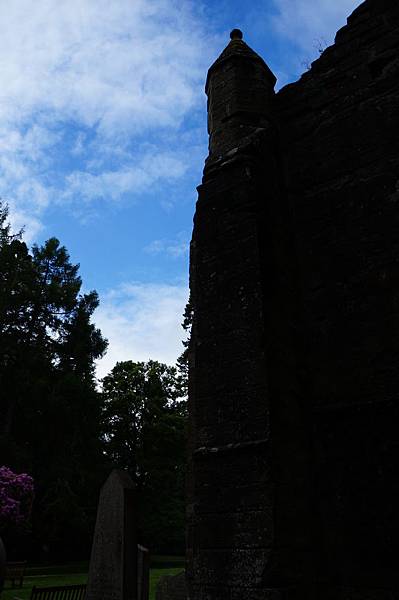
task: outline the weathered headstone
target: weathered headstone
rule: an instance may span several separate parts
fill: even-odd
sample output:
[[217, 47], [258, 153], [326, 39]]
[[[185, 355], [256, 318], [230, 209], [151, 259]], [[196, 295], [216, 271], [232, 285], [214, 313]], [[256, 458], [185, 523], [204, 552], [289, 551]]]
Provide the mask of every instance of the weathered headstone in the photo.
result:
[[156, 600], [187, 600], [187, 593], [185, 573], [184, 571], [179, 574], [174, 576], [168, 575], [160, 578], [157, 586], [156, 595]]
[[137, 594], [138, 600], [148, 600], [149, 596], [149, 577], [150, 559], [149, 550], [143, 546], [139, 544], [137, 548]]
[[110, 475], [101, 489], [90, 563], [86, 600], [137, 600], [137, 561], [136, 502], [134, 485], [130, 477], [126, 472], [119, 470], [114, 470]]

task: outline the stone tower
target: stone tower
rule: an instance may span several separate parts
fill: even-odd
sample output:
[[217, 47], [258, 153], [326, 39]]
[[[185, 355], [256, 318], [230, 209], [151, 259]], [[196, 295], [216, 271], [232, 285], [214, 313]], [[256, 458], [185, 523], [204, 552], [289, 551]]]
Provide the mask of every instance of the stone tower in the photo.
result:
[[[191, 289], [194, 313], [190, 394], [191, 442], [189, 521], [189, 543], [191, 600], [200, 598], [254, 600], [264, 598], [265, 589], [280, 589], [284, 569], [284, 585], [296, 576], [296, 571], [308, 572], [309, 544], [307, 527], [308, 505], [304, 492], [306, 473], [302, 431], [292, 431], [289, 415], [298, 413], [291, 327], [294, 316], [292, 302], [292, 255], [290, 227], [281, 181], [282, 177], [274, 110], [274, 87], [276, 78], [262, 59], [243, 42], [241, 32], [234, 30], [229, 44], [209, 70], [206, 86], [208, 102], [209, 154], [199, 192], [191, 250]], [[286, 528], [296, 540], [295, 546], [286, 551]], [[296, 455], [289, 463], [283, 459], [287, 453]]]
[[239, 30], [232, 31], [232, 40], [210, 69], [207, 77], [209, 150], [197, 204], [191, 250], [190, 280], [194, 315], [192, 334], [189, 395], [190, 435], [188, 482], [188, 579], [190, 600], [393, 600], [399, 597], [398, 555], [399, 551], [399, 404], [399, 111], [399, 5], [397, 0], [366, 0], [354, 11], [334, 42], [299, 80], [274, 94], [275, 77], [262, 59], [246, 45]]

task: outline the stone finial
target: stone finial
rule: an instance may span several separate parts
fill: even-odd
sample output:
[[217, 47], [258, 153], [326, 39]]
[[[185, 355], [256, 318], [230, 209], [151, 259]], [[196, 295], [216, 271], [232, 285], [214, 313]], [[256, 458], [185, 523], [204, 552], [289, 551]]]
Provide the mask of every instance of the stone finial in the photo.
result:
[[230, 36], [231, 40], [242, 40], [243, 38], [243, 34], [241, 30], [236, 28], [230, 32]]

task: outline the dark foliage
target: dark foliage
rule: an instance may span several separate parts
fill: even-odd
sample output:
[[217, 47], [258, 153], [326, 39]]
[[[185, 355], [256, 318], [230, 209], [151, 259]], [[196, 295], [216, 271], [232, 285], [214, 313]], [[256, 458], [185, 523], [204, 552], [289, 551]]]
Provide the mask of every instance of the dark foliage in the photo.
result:
[[[104, 354], [107, 344], [100, 332], [90, 321], [98, 302], [97, 293], [80, 294], [81, 280], [78, 274], [78, 265], [71, 264], [67, 250], [53, 237], [41, 247], [34, 246], [30, 253], [20, 234], [12, 235], [7, 220], [7, 208], [0, 204], [0, 385], [1, 393], [0, 446], [1, 462], [16, 470], [29, 472], [34, 478], [36, 485], [36, 498], [33, 514], [33, 528], [30, 541], [36, 559], [41, 551], [65, 557], [79, 538], [79, 548], [90, 547], [91, 523], [94, 517], [99, 482], [105, 475], [101, 472], [102, 458], [99, 430], [101, 404], [94, 377], [94, 360]], [[17, 541], [7, 543], [9, 554], [20, 551]]]
[[125, 361], [117, 363], [111, 372], [103, 381], [103, 435], [106, 456], [113, 465], [127, 469], [136, 483], [139, 495], [141, 539], [153, 552], [168, 553], [184, 551], [184, 478], [185, 456], [186, 403], [182, 398], [184, 391], [184, 382], [175, 368], [154, 361], [140, 362]]
[[[94, 361], [105, 353], [107, 342], [91, 321], [99, 302], [96, 292], [80, 293], [79, 265], [73, 265], [65, 248], [53, 237], [41, 247], [35, 245], [30, 252], [20, 234], [13, 235], [7, 222], [7, 207], [0, 204], [0, 464], [5, 464], [17, 472], [26, 472], [33, 476], [36, 490], [31, 530], [18, 534], [14, 531], [6, 541], [9, 558], [30, 558], [36, 560], [78, 560], [89, 556], [99, 490], [112, 468], [125, 468], [131, 473], [138, 487], [142, 540], [154, 552], [184, 552], [184, 483], [186, 404], [186, 352], [176, 368], [152, 361], [145, 363], [119, 362], [104, 380], [102, 393], [97, 389], [94, 373]], [[184, 320], [189, 323], [189, 309]]]

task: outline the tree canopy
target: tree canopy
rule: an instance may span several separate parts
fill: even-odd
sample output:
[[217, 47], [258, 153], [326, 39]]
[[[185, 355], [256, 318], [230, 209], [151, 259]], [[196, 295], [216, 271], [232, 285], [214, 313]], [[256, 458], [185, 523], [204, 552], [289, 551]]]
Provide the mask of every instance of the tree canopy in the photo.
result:
[[140, 521], [143, 541], [153, 550], [169, 553], [184, 550], [184, 488], [186, 421], [186, 403], [183, 399], [184, 381], [176, 368], [155, 361], [141, 362], [126, 361], [117, 363], [110, 373], [103, 381], [103, 435], [105, 454], [112, 464], [128, 470], [136, 483], [139, 496]]
[[72, 264], [67, 251], [56, 238], [51, 238], [42, 246], [34, 246], [30, 252], [19, 233], [13, 235], [7, 222], [7, 207], [0, 204], [0, 387], [2, 394], [0, 428], [0, 453], [5, 464], [32, 474], [37, 484], [37, 494], [32, 525], [40, 530], [40, 538], [43, 545], [67, 546], [65, 523], [59, 518], [61, 501], [66, 516], [80, 512], [81, 527], [85, 528], [90, 518], [81, 507], [95, 505], [98, 488], [98, 476], [93, 478], [93, 465], [103, 464], [100, 437], [100, 423], [101, 403], [94, 376], [94, 361], [105, 353], [107, 342], [91, 321], [92, 315], [98, 304], [97, 292], [81, 293], [81, 279], [78, 274], [79, 266]]
[[[106, 352], [107, 342], [92, 320], [99, 301], [96, 291], [83, 293], [78, 264], [72, 263], [65, 247], [55, 238], [50, 238], [41, 246], [35, 245], [29, 250], [20, 233], [13, 234], [8, 223], [7, 207], [0, 203], [0, 454], [2, 463], [16, 472], [28, 472], [35, 480], [35, 500], [32, 513], [32, 531], [19, 540], [15, 533], [6, 542], [9, 559], [25, 556], [31, 552], [35, 559], [56, 560], [87, 558], [89, 554], [100, 487], [113, 467], [127, 469], [136, 483], [139, 498], [141, 539], [153, 552], [184, 552], [184, 485], [186, 429], [186, 378], [187, 352], [182, 356], [177, 368], [156, 362], [119, 362], [105, 378], [100, 389], [95, 378], [95, 361]], [[185, 322], [189, 328], [190, 312], [187, 308]]]

